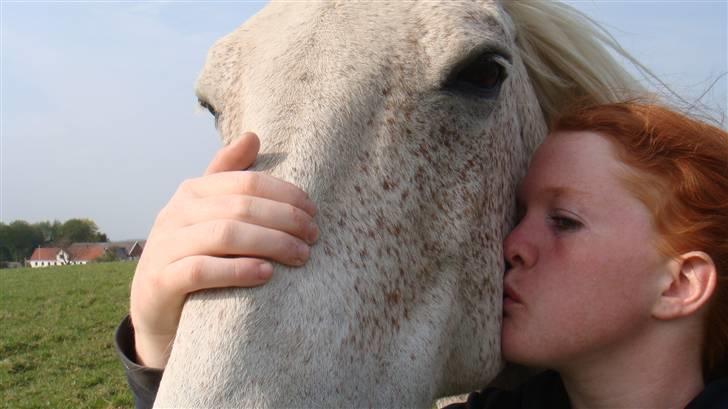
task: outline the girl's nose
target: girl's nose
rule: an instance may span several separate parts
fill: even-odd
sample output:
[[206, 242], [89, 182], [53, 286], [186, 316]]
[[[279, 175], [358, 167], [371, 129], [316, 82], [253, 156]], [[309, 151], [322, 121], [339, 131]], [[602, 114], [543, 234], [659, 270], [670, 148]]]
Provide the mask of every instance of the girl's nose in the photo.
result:
[[503, 249], [507, 264], [509, 270], [513, 268], [528, 268], [534, 265], [538, 256], [538, 252], [533, 240], [533, 235], [528, 232], [524, 223], [524, 219], [511, 231], [504, 241], [503, 245]]

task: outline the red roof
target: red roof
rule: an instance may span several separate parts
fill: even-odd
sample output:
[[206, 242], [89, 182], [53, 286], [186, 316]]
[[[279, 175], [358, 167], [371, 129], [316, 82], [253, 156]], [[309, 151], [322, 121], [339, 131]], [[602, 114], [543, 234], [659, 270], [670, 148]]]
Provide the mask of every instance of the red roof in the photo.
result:
[[35, 249], [30, 258], [31, 261], [46, 261], [51, 260], [55, 261], [57, 255], [61, 249], [56, 247], [42, 248], [40, 247]]
[[107, 245], [103, 243], [75, 243], [68, 247], [67, 250], [70, 255], [71, 260], [78, 261], [90, 261], [102, 255], [106, 249]]

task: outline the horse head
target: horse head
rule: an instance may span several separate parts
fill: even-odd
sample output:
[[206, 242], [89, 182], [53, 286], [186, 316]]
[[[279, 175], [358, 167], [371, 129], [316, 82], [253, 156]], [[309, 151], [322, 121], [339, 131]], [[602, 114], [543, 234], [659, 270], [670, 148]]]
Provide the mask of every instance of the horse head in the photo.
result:
[[260, 288], [205, 291], [188, 298], [157, 400], [159, 406], [238, 406], [242, 407], [381, 406], [428, 407], [435, 397], [481, 388], [502, 369], [499, 341], [504, 263], [501, 244], [515, 220], [514, 189], [527, 166], [530, 155], [547, 132], [547, 117], [576, 96], [608, 101], [616, 88], [628, 88], [630, 80], [593, 36], [598, 32], [570, 8], [541, 2], [332, 2], [273, 3], [213, 46], [197, 84], [197, 97], [212, 110], [225, 143], [252, 129], [261, 137], [261, 154], [255, 168], [294, 183], [306, 190], [319, 207], [320, 237], [305, 268], [293, 269], [278, 266], [271, 282]]

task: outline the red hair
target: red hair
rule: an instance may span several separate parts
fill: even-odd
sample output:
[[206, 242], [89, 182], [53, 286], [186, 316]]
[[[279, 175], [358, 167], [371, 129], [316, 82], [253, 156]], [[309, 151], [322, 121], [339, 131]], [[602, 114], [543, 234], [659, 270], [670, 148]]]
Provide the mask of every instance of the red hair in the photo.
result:
[[708, 305], [707, 318], [703, 340], [703, 368], [707, 378], [725, 375], [728, 368], [728, 132], [657, 105], [630, 101], [621, 103], [585, 106], [572, 110], [555, 120], [551, 131], [591, 131], [606, 137], [617, 147], [619, 158], [635, 171], [625, 178], [628, 187], [651, 211], [660, 240], [658, 247], [663, 254], [672, 257], [697, 249], [710, 255], [716, 265], [718, 278], [716, 288]]

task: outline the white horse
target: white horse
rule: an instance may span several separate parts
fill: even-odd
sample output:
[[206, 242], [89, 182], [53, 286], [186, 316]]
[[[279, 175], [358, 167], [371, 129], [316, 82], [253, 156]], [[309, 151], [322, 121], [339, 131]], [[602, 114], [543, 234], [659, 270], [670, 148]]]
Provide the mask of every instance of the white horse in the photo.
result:
[[257, 168], [302, 186], [319, 206], [320, 237], [305, 268], [287, 269], [279, 265], [271, 283], [259, 288], [206, 291], [189, 297], [155, 405], [165, 407], [430, 407], [435, 398], [480, 388], [492, 380], [502, 367], [499, 341], [504, 263], [500, 244], [514, 222], [514, 189], [525, 170], [531, 153], [547, 132], [547, 121], [552, 114], [581, 96], [600, 103], [617, 99], [636, 84], [608, 54], [603, 44], [614, 46], [609, 37], [576, 11], [563, 5], [539, 1], [405, 2], [274, 2], [212, 47], [197, 85], [198, 98], [215, 113], [217, 126], [226, 144], [246, 130], [258, 131], [263, 144]]

